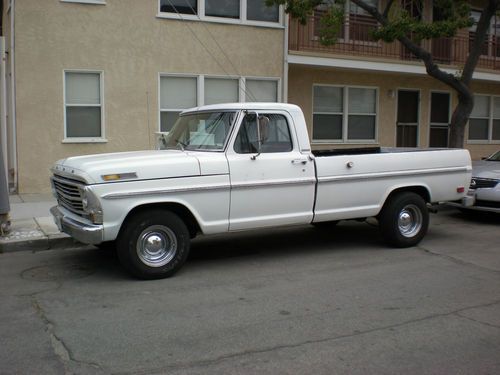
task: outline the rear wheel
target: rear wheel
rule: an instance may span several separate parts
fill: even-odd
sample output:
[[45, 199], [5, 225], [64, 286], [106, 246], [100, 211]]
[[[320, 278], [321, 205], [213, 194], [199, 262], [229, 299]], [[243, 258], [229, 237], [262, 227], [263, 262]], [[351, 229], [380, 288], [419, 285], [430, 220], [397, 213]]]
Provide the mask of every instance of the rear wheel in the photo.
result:
[[127, 220], [120, 232], [118, 240], [118, 256], [123, 266], [136, 277], [147, 279], [155, 279], [169, 277], [181, 268], [188, 256], [190, 244], [189, 232], [183, 221], [174, 213], [164, 210], [151, 210], [139, 212]]
[[391, 197], [389, 201], [385, 204], [379, 216], [380, 228], [383, 236], [388, 244], [395, 247], [409, 247], [414, 246], [420, 242], [428, 230], [429, 216], [425, 200], [419, 195], [412, 192], [400, 192]]

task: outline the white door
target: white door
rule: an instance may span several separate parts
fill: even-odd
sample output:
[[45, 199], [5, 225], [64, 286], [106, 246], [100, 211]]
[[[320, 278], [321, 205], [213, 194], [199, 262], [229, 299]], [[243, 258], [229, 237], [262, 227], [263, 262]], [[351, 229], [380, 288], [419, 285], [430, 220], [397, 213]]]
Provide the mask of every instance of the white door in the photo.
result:
[[231, 188], [230, 219], [230, 230], [237, 230], [270, 226], [308, 223], [312, 221], [315, 187], [315, 179], [314, 162], [309, 159], [308, 155], [302, 154], [299, 149], [295, 131], [291, 125], [292, 121], [287, 113], [273, 112], [260, 113], [250, 112], [244, 116], [235, 137], [227, 152], [227, 156], [230, 170]]

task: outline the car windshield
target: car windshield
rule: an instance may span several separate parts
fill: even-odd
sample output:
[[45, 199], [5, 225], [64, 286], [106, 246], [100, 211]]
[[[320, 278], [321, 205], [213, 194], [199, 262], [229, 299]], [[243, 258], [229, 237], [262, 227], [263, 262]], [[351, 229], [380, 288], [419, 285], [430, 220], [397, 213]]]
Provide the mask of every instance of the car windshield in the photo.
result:
[[497, 152], [487, 158], [486, 160], [491, 161], [500, 161], [500, 151]]
[[197, 150], [206, 151], [221, 151], [224, 147], [237, 112], [222, 112], [204, 112], [191, 114], [181, 115], [176, 122], [173, 127], [164, 140], [161, 148], [166, 149]]

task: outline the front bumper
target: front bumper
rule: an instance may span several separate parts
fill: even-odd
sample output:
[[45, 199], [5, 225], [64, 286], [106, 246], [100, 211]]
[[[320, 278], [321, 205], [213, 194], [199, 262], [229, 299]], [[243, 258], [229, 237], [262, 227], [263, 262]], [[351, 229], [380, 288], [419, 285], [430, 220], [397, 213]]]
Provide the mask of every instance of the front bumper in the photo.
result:
[[50, 210], [56, 224], [61, 232], [63, 232], [69, 235], [78, 241], [86, 244], [90, 244], [94, 245], [103, 242], [103, 225], [99, 225], [87, 223], [83, 223], [65, 215], [60, 209], [59, 206], [53, 206]]

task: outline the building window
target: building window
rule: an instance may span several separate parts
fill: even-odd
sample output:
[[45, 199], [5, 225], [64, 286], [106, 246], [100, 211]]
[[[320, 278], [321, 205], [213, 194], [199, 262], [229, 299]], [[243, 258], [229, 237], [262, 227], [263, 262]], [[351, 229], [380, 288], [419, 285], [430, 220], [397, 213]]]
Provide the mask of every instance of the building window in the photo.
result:
[[197, 4], [197, 0], [160, 0], [160, 12], [187, 14], [194, 15], [198, 14], [197, 9], [198, 9]]
[[275, 22], [279, 22], [279, 6], [275, 5], [271, 7], [267, 6], [265, 0], [247, 0], [247, 19], [254, 21]]
[[79, 72], [67, 71], [64, 73], [65, 81], [65, 138], [91, 141], [104, 138], [103, 131], [102, 98], [102, 72]]
[[278, 82], [275, 80], [266, 80], [250, 79], [246, 79], [245, 84], [246, 82], [245, 89], [246, 102], [278, 102]]
[[313, 109], [313, 141], [351, 142], [375, 141], [376, 135], [376, 126], [377, 90], [373, 88], [341, 87], [328, 86], [314, 86]]
[[500, 97], [480, 95], [474, 95], [474, 107], [469, 120], [469, 128], [468, 137], [469, 141], [478, 141], [487, 143], [491, 142], [496, 143], [500, 142]]
[[266, 79], [238, 77], [211, 77], [202, 75], [196, 76], [186, 76], [160, 75], [159, 103], [160, 121], [160, 131], [165, 132], [169, 132], [177, 120], [178, 116], [183, 110], [198, 106], [223, 103], [246, 102], [279, 102], [278, 89], [279, 79], [264, 78]]
[[205, 82], [204, 85], [205, 89], [204, 102], [205, 105], [212, 104], [226, 103], [239, 102], [239, 79], [213, 78], [205, 78]]
[[431, 109], [430, 124], [429, 147], [448, 147], [450, 112], [450, 93], [445, 93], [431, 92]]
[[[279, 5], [266, 6], [266, 0], [159, 0], [159, 10], [161, 15], [168, 17], [188, 16], [187, 19], [199, 19], [205, 21], [210, 21], [212, 17], [225, 19], [229, 22], [249, 21], [251, 22], [279, 23]], [[195, 16], [190, 18], [191, 14]]]
[[240, 18], [240, 2], [235, 0], [231, 1], [221, 0], [205, 0], [205, 15], [208, 16], [228, 18], [232, 18], [236, 19]]
[[178, 117], [179, 113], [186, 109], [198, 106], [197, 105], [197, 77], [185, 77], [163, 76], [160, 79], [160, 131], [166, 132], [170, 131]]

